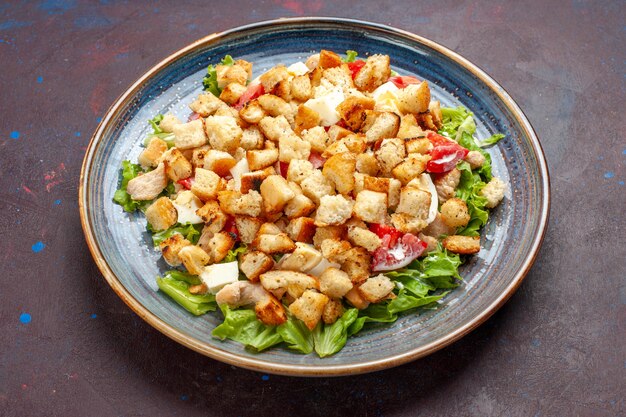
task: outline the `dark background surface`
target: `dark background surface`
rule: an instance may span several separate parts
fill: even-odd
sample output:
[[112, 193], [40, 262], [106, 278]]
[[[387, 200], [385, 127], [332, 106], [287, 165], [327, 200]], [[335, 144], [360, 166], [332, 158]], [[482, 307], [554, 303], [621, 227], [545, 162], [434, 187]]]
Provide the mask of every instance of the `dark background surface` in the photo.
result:
[[[626, 416], [626, 345], [625, 188], [626, 4], [622, 1], [455, 2], [442, 0], [419, 3], [363, 0], [338, 4], [328, 0], [300, 2], [294, 0], [202, 2], [99, 1], [48, 0], [0, 3], [0, 407], [1, 416], [199, 416], [320, 415], [397, 416]], [[215, 362], [176, 344], [139, 319], [109, 288], [92, 260], [83, 237], [78, 214], [77, 188], [81, 162], [89, 139], [108, 106], [141, 74], [172, 52], [205, 35], [255, 21], [302, 14], [359, 18], [387, 24], [430, 38], [467, 57], [499, 81], [525, 111], [541, 139], [551, 171], [553, 197], [550, 226], [540, 255], [520, 289], [500, 311], [466, 338], [422, 360], [375, 374], [331, 379], [303, 379], [260, 374]]]

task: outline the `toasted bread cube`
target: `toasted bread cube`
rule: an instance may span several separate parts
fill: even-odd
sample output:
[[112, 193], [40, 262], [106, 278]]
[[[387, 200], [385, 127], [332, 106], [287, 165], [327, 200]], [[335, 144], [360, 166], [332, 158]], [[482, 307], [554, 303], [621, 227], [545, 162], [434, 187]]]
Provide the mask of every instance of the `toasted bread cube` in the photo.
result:
[[370, 274], [371, 257], [366, 249], [360, 246], [356, 246], [338, 256], [337, 261], [342, 264], [341, 269], [349, 275], [352, 282], [357, 284], [366, 280]]
[[357, 288], [360, 294], [370, 303], [378, 303], [389, 296], [395, 287], [395, 285], [388, 277], [383, 274], [381, 274], [369, 278]]
[[295, 133], [300, 134], [302, 131], [313, 128], [319, 125], [321, 121], [321, 118], [318, 112], [304, 105], [299, 105], [295, 118]]
[[275, 117], [282, 115], [288, 118], [291, 117], [292, 112], [292, 108], [286, 101], [279, 97], [275, 95], [269, 94], [264, 94], [257, 98], [259, 104], [268, 115]]
[[277, 213], [283, 210], [288, 201], [295, 197], [295, 194], [283, 177], [279, 175], [270, 175], [261, 183], [260, 190], [265, 211], [270, 214]]
[[348, 228], [348, 238], [352, 244], [356, 246], [360, 246], [366, 249], [370, 252], [374, 251], [379, 248], [382, 242], [380, 238], [374, 233], [367, 229], [357, 227]]
[[455, 168], [448, 172], [442, 175], [437, 176], [433, 181], [437, 191], [439, 202], [441, 204], [446, 201], [450, 198], [454, 197], [456, 189], [460, 181], [461, 175], [460, 169]]
[[235, 61], [235, 65], [239, 66], [245, 70], [247, 74], [247, 79], [251, 81], [252, 77], [253, 64], [247, 61], [242, 59], [239, 59]]
[[451, 252], [465, 255], [478, 253], [480, 250], [480, 236], [475, 236], [473, 237], [469, 236], [453, 235], [445, 238], [442, 242], [443, 247]]
[[334, 188], [324, 176], [320, 170], [314, 170], [311, 175], [300, 183], [303, 194], [308, 197], [317, 204], [319, 204], [322, 197], [332, 195], [334, 194]]
[[257, 100], [252, 100], [244, 105], [244, 107], [239, 111], [239, 115], [242, 119], [248, 123], [255, 124], [260, 122], [260, 120], [267, 116], [267, 114], [260, 105]]
[[331, 84], [342, 89], [345, 94], [349, 93], [355, 86], [352, 77], [351, 72], [345, 63], [340, 66], [324, 69], [322, 73], [322, 82], [326, 82]]
[[264, 149], [262, 150], [253, 150], [247, 151], [246, 156], [248, 163], [250, 169], [254, 171], [261, 170], [270, 166], [274, 164], [278, 160], [279, 154], [277, 149]]
[[409, 154], [407, 158], [393, 169], [392, 172], [393, 176], [399, 180], [405, 185], [425, 171], [428, 162], [431, 158], [430, 155], [424, 155], [415, 153], [413, 154]]
[[152, 200], [155, 198], [164, 190], [168, 183], [164, 164], [160, 163], [155, 169], [149, 172], [139, 175], [128, 182], [126, 190], [133, 200], [139, 200], [143, 201], [148, 200]]
[[367, 142], [372, 143], [377, 142], [378, 140], [390, 138], [395, 138], [399, 128], [400, 122], [399, 116], [394, 113], [388, 112], [381, 112], [376, 118], [374, 122], [365, 133]]
[[277, 267], [282, 270], [289, 270], [294, 271], [307, 272], [316, 267], [323, 259], [322, 254], [310, 245], [302, 242], [297, 242], [295, 251], [282, 257]]
[[216, 198], [218, 191], [220, 191], [222, 187], [222, 179], [213, 171], [202, 168], [196, 168], [195, 173], [195, 180], [191, 186], [191, 191], [202, 200], [205, 201]]
[[287, 233], [291, 239], [297, 242], [310, 243], [312, 242], [313, 235], [315, 234], [316, 228], [314, 220], [308, 217], [300, 217], [291, 220], [287, 227]]
[[291, 76], [284, 65], [279, 65], [274, 67], [260, 76], [260, 81], [263, 86], [266, 93], [271, 93], [280, 82], [287, 79]]
[[496, 177], [493, 177], [488, 184], [484, 186], [480, 192], [487, 200], [486, 207], [490, 208], [494, 208], [501, 202], [504, 197], [506, 185], [503, 181]]
[[218, 86], [219, 88], [223, 89], [232, 83], [244, 85], [248, 82], [248, 66], [242, 66], [237, 64], [229, 65], [218, 64], [215, 68], [216, 70]]
[[237, 103], [241, 96], [246, 92], [247, 88], [245, 85], [234, 82], [227, 85], [222, 91], [219, 98], [229, 105], [233, 105]]
[[262, 224], [257, 233], [258, 234], [278, 235], [279, 234], [284, 232], [274, 223], [272, 222], [266, 222]]
[[291, 80], [287, 79], [279, 82], [273, 91], [273, 94], [286, 102], [290, 102], [292, 100], [291, 93], [291, 86], [290, 81]]
[[327, 160], [323, 167], [322, 174], [335, 186], [336, 190], [342, 194], [349, 194], [354, 188], [354, 174], [356, 167], [356, 156], [351, 153], [339, 153], [341, 154], [334, 155]]
[[335, 300], [331, 299], [325, 306], [323, 312], [322, 319], [325, 324], [332, 324], [336, 322], [343, 314], [344, 310], [343, 306], [340, 300]]
[[252, 246], [261, 251], [267, 254], [280, 253], [288, 253], [294, 251], [296, 247], [295, 243], [291, 240], [287, 234], [281, 232], [278, 234], [260, 234], [252, 241]]
[[401, 187], [402, 185], [400, 181], [394, 178], [390, 178], [389, 184], [388, 195], [388, 204], [389, 208], [395, 209], [399, 203], [401, 194]]
[[308, 160], [292, 159], [289, 164], [287, 172], [287, 180], [291, 181], [297, 184], [299, 184], [313, 173], [314, 169], [313, 165]]
[[176, 147], [177, 148], [182, 150], [195, 148], [203, 145], [207, 143], [207, 138], [203, 129], [203, 125], [202, 120], [198, 119], [187, 123], [176, 124], [173, 128], [173, 132], [175, 136], [174, 142]]
[[311, 144], [311, 150], [320, 153], [324, 151], [329, 140], [328, 134], [322, 126], [316, 126], [306, 130], [303, 130], [300, 134], [303, 140], [305, 140]]
[[363, 221], [370, 223], [385, 223], [385, 219], [387, 214], [387, 194], [384, 193], [364, 190], [357, 194], [356, 201], [354, 207], [354, 214]]
[[178, 255], [188, 272], [193, 275], [199, 275], [202, 271], [203, 267], [210, 262], [210, 257], [203, 249], [198, 246], [192, 245], [183, 247], [179, 252]]
[[314, 277], [301, 272], [282, 270], [273, 270], [265, 273], [260, 276], [260, 282], [265, 289], [273, 293], [286, 292], [293, 298], [298, 298], [308, 289], [319, 289], [319, 281]]
[[237, 215], [246, 215], [256, 217], [261, 213], [262, 198], [259, 192], [251, 190], [246, 194], [241, 194], [240, 192], [232, 191], [222, 191], [218, 193], [218, 199], [221, 209], [228, 214]]
[[302, 296], [292, 303], [289, 307], [289, 311], [297, 318], [304, 322], [307, 327], [311, 330], [313, 330], [322, 317], [325, 305], [329, 302], [329, 298], [325, 295], [307, 289]]
[[427, 155], [432, 149], [433, 145], [429, 140], [425, 138], [419, 138], [415, 139], [410, 139], [405, 142], [405, 146], [408, 154], [414, 154], [414, 153]]
[[390, 178], [378, 177], [374, 177], [367, 175], [363, 175], [363, 189], [380, 193], [388, 193], [391, 180]]
[[208, 92], [199, 95], [196, 100], [189, 105], [191, 110], [203, 117], [207, 117], [211, 115], [216, 112], [220, 108], [225, 107], [228, 105], [214, 95]]
[[329, 297], [334, 298], [341, 298], [353, 288], [353, 285], [347, 273], [331, 266], [325, 270], [319, 277], [320, 285], [320, 291]]
[[205, 119], [205, 131], [211, 147], [219, 151], [234, 152], [239, 146], [240, 139], [244, 131], [239, 126], [235, 118], [227, 116], [220, 116], [214, 115]]
[[169, 133], [173, 133], [173, 127], [178, 124], [182, 123], [176, 116], [169, 112], [164, 115], [162, 120], [160, 121], [159, 126], [163, 132]]
[[326, 226], [324, 227], [317, 227], [313, 239], [314, 246], [319, 249], [321, 249], [321, 244], [327, 239], [343, 240], [346, 236], [346, 227], [342, 226]]
[[321, 67], [323, 69], [336, 67], [342, 65], [342, 60], [340, 56], [334, 52], [322, 49], [319, 54], [318, 62], [317, 66]]
[[251, 244], [258, 232], [260, 228], [263, 223], [260, 219], [252, 217], [239, 215], [235, 217], [235, 224], [238, 230], [241, 241], [245, 244]]
[[269, 171], [265, 170], [261, 170], [257, 171], [249, 172], [241, 175], [241, 180], [240, 193], [244, 194], [248, 193], [250, 190], [259, 191], [262, 183], [269, 175], [271, 175]]
[[446, 225], [456, 228], [466, 226], [471, 218], [469, 212], [467, 204], [462, 199], [456, 198], [452, 198], [443, 203], [440, 210], [442, 219]]
[[343, 260], [342, 256], [344, 253], [352, 248], [350, 242], [343, 240], [330, 238], [322, 241], [320, 247], [323, 257], [327, 259], [332, 262], [338, 262]]
[[316, 213], [315, 221], [315, 225], [318, 226], [341, 225], [351, 217], [354, 204], [354, 201], [341, 195], [336, 195], [334, 196], [325, 196], [321, 197], [319, 206]]
[[305, 140], [302, 139], [294, 133], [279, 137], [279, 160], [282, 162], [289, 162], [293, 159], [309, 160], [308, 159], [310, 155], [311, 144]]
[[314, 211], [316, 207], [314, 202], [303, 194], [298, 194], [285, 205], [284, 211], [285, 215], [290, 219], [300, 217], [307, 216]]
[[329, 139], [327, 143], [329, 145], [344, 138], [345, 137], [353, 134], [353, 132], [345, 128], [341, 127], [337, 125], [332, 125], [328, 130], [327, 134]]
[[285, 116], [282, 115], [275, 117], [266, 116], [259, 121], [258, 125], [264, 135], [270, 140], [277, 142], [281, 137], [286, 136], [290, 136], [295, 135], [293, 131], [289, 122]]
[[378, 162], [375, 156], [371, 154], [363, 153], [357, 155], [356, 166], [356, 170], [360, 173], [366, 174], [371, 176], [375, 176], [378, 174], [379, 168]]
[[432, 116], [433, 123], [436, 127], [432, 130], [439, 130], [443, 124], [442, 120], [443, 116], [440, 103], [438, 100], [436, 100], [429, 103], [428, 113]]
[[310, 79], [307, 73], [303, 75], [296, 76], [291, 79], [290, 90], [291, 95], [293, 99], [302, 102], [307, 100], [311, 98], [312, 94], [312, 88]]
[[260, 130], [257, 126], [251, 126], [243, 130], [242, 136], [240, 141], [240, 145], [242, 149], [249, 150], [262, 149], [264, 141], [264, 137]]
[[156, 167], [161, 159], [163, 154], [168, 150], [168, 146], [166, 142], [159, 138], [155, 136], [150, 141], [145, 149], [141, 153], [138, 158], [138, 161], [141, 166], [146, 168], [149, 167]]
[[211, 263], [219, 263], [225, 258], [228, 253], [234, 246], [236, 242], [234, 237], [229, 233], [224, 231], [222, 231], [215, 234], [210, 240], [208, 244], [208, 252], [211, 259]]
[[404, 139], [408, 139], [421, 137], [425, 136], [425, 133], [418, 124], [417, 120], [414, 114], [407, 114], [402, 116], [401, 117], [400, 126], [397, 135], [398, 138]]
[[425, 219], [420, 217], [415, 217], [411, 215], [404, 213], [393, 213], [391, 216], [391, 222], [394, 227], [404, 233], [408, 233], [417, 234], [421, 232], [427, 225]]
[[358, 155], [362, 153], [366, 150], [368, 146], [363, 135], [352, 134], [343, 138], [338, 141], [333, 143], [326, 148], [322, 154], [322, 157], [327, 158], [331, 156], [339, 153], [350, 152]]
[[398, 108], [404, 113], [409, 113], [418, 114], [427, 111], [430, 101], [430, 90], [427, 81], [423, 81], [418, 84], [412, 84], [398, 91], [397, 95], [398, 99]]
[[431, 196], [429, 192], [414, 188], [406, 187], [401, 190], [400, 201], [396, 209], [396, 213], [405, 213], [411, 215], [411, 216], [425, 219], [428, 218], [431, 200]]
[[361, 127], [366, 117], [365, 110], [373, 110], [376, 103], [374, 99], [368, 97], [350, 96], [337, 106], [337, 111], [349, 129], [353, 131], [358, 131]]
[[148, 222], [151, 225], [152, 229], [156, 231], [168, 229], [176, 223], [178, 217], [176, 209], [169, 198], [165, 197], [161, 197], [153, 202], [146, 210], [145, 215]]
[[356, 287], [355, 287], [345, 295], [345, 298], [349, 304], [356, 308], [360, 310], [364, 309], [368, 307], [370, 303], [361, 295]]
[[181, 265], [181, 260], [178, 255], [181, 249], [192, 244], [180, 234], [176, 233], [164, 240], [158, 245], [162, 253], [164, 260], [171, 266], [177, 266]]
[[380, 148], [375, 153], [377, 159], [382, 173], [384, 175], [390, 175], [393, 169], [404, 160], [406, 153], [404, 143], [404, 141], [400, 139], [384, 139], [381, 144]]
[[263, 323], [270, 326], [277, 326], [283, 324], [288, 320], [284, 305], [271, 294], [268, 297], [263, 299], [255, 304], [255, 312], [258, 319]]
[[213, 200], [208, 200], [200, 209], [196, 210], [196, 214], [201, 217], [204, 222], [207, 226], [214, 225], [212, 229], [214, 233], [220, 231], [223, 227], [227, 220], [227, 216], [220, 208], [218, 202]]
[[222, 177], [230, 175], [230, 169], [234, 167], [237, 163], [236, 159], [227, 152], [211, 149], [204, 154], [203, 162], [203, 168], [212, 171], [219, 176]]
[[356, 75], [354, 81], [356, 86], [363, 91], [371, 92], [388, 80], [391, 73], [390, 64], [390, 59], [388, 55], [375, 54], [369, 57], [363, 67]]
[[240, 259], [239, 268], [250, 281], [258, 283], [260, 275], [272, 269], [274, 265], [274, 262], [272, 258], [264, 253], [259, 251], [250, 251], [243, 254]]
[[193, 169], [191, 164], [184, 156], [181, 151], [176, 148], [173, 148], [163, 154], [163, 161], [165, 165], [165, 172], [170, 179], [175, 182], [181, 179], [187, 178], [191, 176]]

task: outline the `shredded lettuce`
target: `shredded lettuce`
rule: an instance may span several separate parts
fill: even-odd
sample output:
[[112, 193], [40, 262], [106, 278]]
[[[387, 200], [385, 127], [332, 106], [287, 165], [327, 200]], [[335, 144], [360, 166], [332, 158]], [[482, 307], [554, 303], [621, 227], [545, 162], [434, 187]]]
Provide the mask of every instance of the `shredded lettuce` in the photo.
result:
[[314, 342], [313, 335], [303, 322], [293, 316], [289, 315], [287, 322], [277, 327], [277, 331], [289, 348], [304, 354], [308, 354], [312, 352], [314, 348]]
[[283, 340], [276, 327], [265, 325], [257, 319], [255, 311], [250, 309], [241, 309], [231, 310], [227, 305], [221, 305], [220, 307], [224, 316], [224, 321], [212, 331], [212, 335], [222, 340], [229, 339], [236, 341], [245, 345], [246, 347], [259, 352], [264, 350], [279, 343]]
[[493, 145], [505, 138], [505, 135], [499, 133], [493, 135], [486, 139], [482, 141], [480, 141], [479, 146], [482, 148], [488, 147]]
[[144, 146], [148, 146], [148, 145], [152, 138], [157, 137], [165, 141], [170, 148], [174, 146], [174, 141], [175, 137], [173, 133], [164, 132], [160, 126], [160, 124], [164, 117], [162, 114], [159, 114], [147, 122], [153, 127], [153, 132], [148, 134], [144, 141]]
[[353, 62], [357, 59], [358, 54], [356, 51], [352, 50], [347, 50], [346, 52], [346, 56], [343, 60], [343, 62], [348, 62], [346, 63]]
[[[216, 66], [211, 64], [207, 68], [207, 74], [203, 80], [203, 86], [205, 91], [209, 91], [215, 96], [219, 97], [221, 93], [221, 90], [218, 85], [217, 77]], [[233, 58], [229, 55], [227, 55], [219, 62], [223, 65], [232, 66], [234, 62]]]
[[210, 311], [216, 311], [216, 304], [214, 295], [210, 294], [191, 294], [188, 289], [190, 284], [183, 280], [176, 279], [172, 274], [167, 275], [164, 277], [157, 277], [157, 284], [160, 290], [165, 293], [181, 306], [191, 313], [197, 316], [202, 315]]
[[153, 232], [149, 224], [147, 229], [153, 233], [152, 237], [153, 245], [156, 247], [166, 239], [177, 233], [182, 235], [193, 244], [197, 243], [201, 233], [204, 224], [182, 224], [178, 223], [170, 228], [162, 231]]
[[346, 310], [341, 317], [333, 324], [327, 325], [319, 323], [313, 331], [314, 347], [317, 354], [322, 358], [329, 356], [341, 350], [346, 345], [348, 334], [348, 330], [357, 318], [358, 314], [358, 310], [354, 308]]

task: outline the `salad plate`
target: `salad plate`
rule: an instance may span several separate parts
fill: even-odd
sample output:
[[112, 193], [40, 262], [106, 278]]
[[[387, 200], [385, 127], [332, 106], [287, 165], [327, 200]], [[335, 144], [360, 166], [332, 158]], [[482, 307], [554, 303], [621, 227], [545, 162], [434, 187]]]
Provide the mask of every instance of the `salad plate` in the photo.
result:
[[[207, 36], [171, 55], [144, 74], [113, 104], [94, 133], [83, 163], [79, 191], [81, 221], [89, 248], [105, 279], [122, 300], [145, 321], [175, 341], [212, 358], [241, 367], [272, 373], [305, 376], [325, 376], [364, 373], [399, 365], [429, 354], [461, 338], [486, 320], [515, 292], [534, 261], [546, 229], [549, 210], [549, 182], [547, 166], [540, 144], [527, 118], [502, 87], [480, 69], [459, 55], [429, 40], [401, 30], [373, 23], [338, 18], [293, 18], [258, 23]], [[168, 269], [152, 246], [141, 213], [125, 213], [112, 199], [119, 182], [120, 166], [124, 159], [137, 160], [144, 139], [151, 129], [147, 122], [156, 114], [170, 112], [184, 119], [190, 114], [188, 106], [202, 90], [207, 65], [218, 63], [225, 54], [254, 63], [255, 76], [280, 63], [289, 64], [300, 61], [321, 49], [390, 55], [393, 71], [428, 81], [434, 98], [446, 107], [464, 106], [476, 116], [476, 136], [484, 138], [496, 133], [504, 133], [505, 139], [489, 149], [494, 173], [508, 185], [504, 201], [495, 209], [483, 231], [482, 250], [460, 267], [463, 283], [440, 301], [437, 308], [403, 315], [393, 324], [375, 323], [349, 339], [343, 350], [332, 356], [321, 358], [278, 349], [254, 352], [235, 342], [212, 337], [211, 332], [221, 321], [219, 312], [193, 317], [159, 292], [154, 279]]]

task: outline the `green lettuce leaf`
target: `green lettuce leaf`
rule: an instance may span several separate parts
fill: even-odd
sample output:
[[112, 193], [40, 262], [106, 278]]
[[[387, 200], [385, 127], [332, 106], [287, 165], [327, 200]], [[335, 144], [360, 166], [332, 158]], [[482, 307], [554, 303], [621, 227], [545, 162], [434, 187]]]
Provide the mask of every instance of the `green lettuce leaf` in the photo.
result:
[[171, 276], [157, 277], [157, 284], [160, 290], [165, 293], [189, 312], [197, 316], [202, 315], [210, 311], [216, 310], [215, 296], [211, 294], [191, 294], [188, 289], [190, 284], [182, 280], [175, 279]]
[[456, 166], [461, 172], [461, 178], [456, 191], [456, 196], [466, 202], [470, 216], [470, 220], [467, 226], [457, 230], [457, 234], [468, 236], [479, 236], [479, 231], [487, 222], [489, 215], [486, 205], [488, 200], [479, 193], [486, 184], [482, 179], [478, 172], [472, 172], [471, 168], [468, 163], [463, 161]]
[[[210, 92], [217, 97], [221, 94], [221, 90], [218, 85], [217, 77], [216, 66], [211, 64], [207, 68], [207, 74], [203, 80], [203, 84], [204, 90]], [[231, 66], [234, 64], [234, 60], [230, 55], [226, 55], [221, 61], [221, 64]]]
[[157, 137], [165, 141], [170, 148], [174, 146], [175, 137], [173, 133], [169, 133], [165, 132], [160, 128], [160, 124], [164, 117], [162, 114], [158, 114], [158, 115], [148, 121], [148, 123], [153, 127], [153, 132], [148, 134], [144, 141], [144, 146], [148, 146], [149, 143], [153, 137]]
[[139, 164], [133, 164], [127, 160], [123, 160], [121, 171], [122, 177], [122, 181], [119, 189], [116, 190], [113, 198], [114, 202], [122, 206], [126, 212], [133, 212], [139, 209], [143, 210], [149, 205], [150, 201], [141, 201], [133, 200], [126, 190], [128, 182], [144, 171]]
[[246, 245], [242, 245], [234, 249], [229, 250], [227, 255], [226, 256], [221, 262], [222, 263], [226, 263], [233, 262], [238, 260], [239, 255], [247, 252], [247, 247]]
[[322, 358], [332, 355], [342, 349], [346, 343], [350, 326], [357, 319], [358, 313], [358, 309], [352, 308], [344, 312], [344, 314], [334, 323], [330, 325], [324, 325], [323, 323], [319, 323], [313, 331], [314, 348], [318, 355]]
[[287, 322], [277, 327], [277, 332], [287, 344], [288, 348], [295, 350], [304, 354], [308, 354], [312, 352], [314, 348], [314, 341], [312, 332], [309, 330], [303, 322], [290, 315]]
[[[470, 111], [464, 107], [461, 106], [454, 108], [441, 107], [443, 127], [439, 131], [439, 133], [452, 139], [456, 139], [459, 128], [465, 122], [464, 130], [465, 129], [471, 128], [471, 123], [473, 123], [473, 113], [469, 112]], [[467, 132], [472, 134], [475, 132]], [[471, 122], [467, 120], [470, 118]], [[474, 125], [474, 131], [475, 129], [475, 123]]]
[[348, 62], [346, 63], [353, 62], [357, 59], [358, 54], [356, 51], [352, 50], [347, 50], [346, 52], [346, 56], [343, 60], [343, 62]]
[[182, 281], [187, 283], [191, 285], [197, 285], [202, 283], [199, 277], [179, 270], [169, 270], [164, 274], [164, 278], [170, 278], [178, 281]]
[[495, 144], [501, 140], [505, 138], [505, 135], [501, 134], [498, 133], [493, 135], [486, 139], [482, 141], [480, 141], [479, 145], [482, 149], [483, 148], [494, 145]]
[[247, 347], [260, 352], [283, 341], [275, 326], [268, 326], [259, 321], [254, 310], [248, 309], [241, 309], [231, 310], [227, 305], [221, 305], [220, 307], [224, 316], [224, 322], [218, 326], [212, 331], [212, 335], [222, 340], [229, 339], [236, 341], [243, 344]]
[[479, 174], [482, 178], [484, 182], [490, 181], [492, 177], [492, 172], [491, 159], [490, 155], [479, 146], [471, 135], [465, 132], [460, 135], [458, 142], [460, 145], [472, 151], [478, 151], [485, 157], [485, 161], [481, 167], [473, 171]]
[[401, 289], [398, 294], [397, 297], [390, 301], [388, 305], [388, 310], [391, 314], [395, 314], [420, 307], [426, 306], [437, 301], [447, 295], [447, 291], [441, 294], [422, 297], [416, 297], [410, 294], [406, 289]]
[[[156, 247], [157, 246], [166, 239], [177, 233], [182, 235], [193, 244], [197, 243], [201, 234], [202, 229], [204, 225], [202, 223], [198, 224], [183, 224], [178, 223], [170, 228], [162, 231], [153, 232], [152, 238], [153, 244]], [[148, 224], [148, 230], [152, 232], [152, 228]]]
[[373, 304], [362, 310], [360, 310], [357, 319], [352, 323], [348, 329], [348, 336], [351, 336], [361, 331], [365, 324], [369, 322], [380, 322], [391, 323], [397, 320], [398, 316], [389, 312], [388, 307], [388, 303], [379, 303], [377, 304]]

